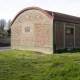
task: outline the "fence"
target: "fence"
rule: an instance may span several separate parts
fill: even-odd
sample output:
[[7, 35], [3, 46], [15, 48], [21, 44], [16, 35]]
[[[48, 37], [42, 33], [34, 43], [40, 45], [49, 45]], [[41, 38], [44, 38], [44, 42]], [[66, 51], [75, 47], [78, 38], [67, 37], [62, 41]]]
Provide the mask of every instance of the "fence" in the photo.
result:
[[0, 37], [0, 47], [3, 46], [10, 46], [11, 38], [12, 37]]

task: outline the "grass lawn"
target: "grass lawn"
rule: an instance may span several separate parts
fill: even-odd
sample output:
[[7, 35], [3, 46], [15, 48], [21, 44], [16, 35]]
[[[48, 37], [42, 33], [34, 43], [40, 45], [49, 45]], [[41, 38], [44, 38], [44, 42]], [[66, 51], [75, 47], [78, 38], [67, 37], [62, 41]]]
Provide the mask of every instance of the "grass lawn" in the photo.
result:
[[74, 53], [70, 53], [56, 54], [57, 53], [53, 54], [44, 54], [39, 52], [27, 51], [15, 50], [11, 50], [9, 51], [0, 51], [0, 80], [80, 80], [80, 53], [78, 52]]

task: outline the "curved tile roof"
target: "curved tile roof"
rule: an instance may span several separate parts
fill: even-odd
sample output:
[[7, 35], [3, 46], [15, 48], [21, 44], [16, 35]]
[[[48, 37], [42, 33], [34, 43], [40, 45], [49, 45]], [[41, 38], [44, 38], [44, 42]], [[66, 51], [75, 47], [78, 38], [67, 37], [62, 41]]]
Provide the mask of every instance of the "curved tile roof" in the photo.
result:
[[[22, 9], [18, 14], [17, 12], [17, 14], [12, 21], [11, 24], [12, 25], [17, 17], [22, 13], [25, 11], [33, 9], [38, 10], [39, 10], [45, 14], [52, 19], [56, 20], [57, 21], [69, 22], [74, 23], [79, 23], [80, 25], [80, 17], [73, 16], [61, 13], [49, 11], [48, 10], [44, 10], [38, 7], [29, 7], [27, 8]], [[52, 15], [53, 13], [53, 17]]]
[[54, 19], [54, 17], [49, 14], [49, 13], [42, 9], [38, 7], [30, 7], [22, 9], [20, 12], [19, 11], [12, 21], [11, 24], [12, 25], [17, 17], [22, 13], [25, 11], [33, 9], [38, 10], [39, 10], [45, 14], [52, 19]]

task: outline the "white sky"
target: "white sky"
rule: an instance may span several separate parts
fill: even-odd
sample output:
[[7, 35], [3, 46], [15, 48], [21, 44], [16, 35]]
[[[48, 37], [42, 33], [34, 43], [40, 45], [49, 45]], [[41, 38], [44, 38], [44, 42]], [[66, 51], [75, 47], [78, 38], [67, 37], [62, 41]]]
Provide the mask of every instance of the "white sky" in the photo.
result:
[[12, 20], [19, 11], [27, 7], [36, 6], [36, 7], [40, 7], [40, 8], [52, 11], [57, 12], [63, 13], [71, 15], [80, 17], [80, 0], [0, 0], [0, 19], [4, 19], [8, 20], [11, 19]]

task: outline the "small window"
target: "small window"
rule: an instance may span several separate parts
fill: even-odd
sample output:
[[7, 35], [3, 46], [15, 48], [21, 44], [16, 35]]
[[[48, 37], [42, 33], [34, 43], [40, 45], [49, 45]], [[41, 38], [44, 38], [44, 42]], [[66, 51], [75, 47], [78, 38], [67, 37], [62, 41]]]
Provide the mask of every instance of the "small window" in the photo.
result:
[[73, 34], [73, 28], [70, 27], [66, 27], [65, 30], [66, 34]]
[[28, 26], [29, 27], [25, 27], [25, 32], [30, 32], [30, 27]]

